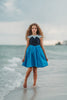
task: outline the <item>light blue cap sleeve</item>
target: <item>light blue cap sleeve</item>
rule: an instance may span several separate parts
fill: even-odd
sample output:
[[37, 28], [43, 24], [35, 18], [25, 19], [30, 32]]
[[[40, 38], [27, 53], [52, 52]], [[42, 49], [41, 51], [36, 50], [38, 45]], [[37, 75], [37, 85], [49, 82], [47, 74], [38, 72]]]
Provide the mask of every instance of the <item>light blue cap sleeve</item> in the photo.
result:
[[30, 36], [32, 35], [28, 36], [26, 37], [28, 38], [32, 37]]
[[38, 35], [39, 38], [43, 36], [39, 35]]

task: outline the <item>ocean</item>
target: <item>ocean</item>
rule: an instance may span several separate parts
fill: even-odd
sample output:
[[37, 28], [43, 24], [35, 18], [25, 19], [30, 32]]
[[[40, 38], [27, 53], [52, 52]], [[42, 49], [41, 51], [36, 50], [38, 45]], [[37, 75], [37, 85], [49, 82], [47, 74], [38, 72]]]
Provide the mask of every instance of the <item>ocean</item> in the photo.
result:
[[[41, 88], [45, 87], [45, 90], [42, 91], [45, 91], [45, 98], [43, 94], [42, 99], [43, 100], [46, 98], [46, 100], [52, 100], [52, 98], [57, 96], [60, 96], [61, 95], [61, 99], [60, 98], [56, 100], [63, 100], [62, 99], [62, 96], [66, 97], [65, 98], [65, 100], [67, 99], [67, 78], [66, 80], [67, 76], [67, 45], [55, 45], [51, 46], [44, 46], [45, 51], [48, 58], [48, 66], [43, 68], [38, 68], [38, 78], [37, 83]], [[12, 100], [10, 99], [6, 99], [11, 92], [11, 91], [15, 91], [14, 90], [22, 87], [26, 72], [27, 68], [21, 65], [22, 64], [22, 60], [24, 56], [26, 46], [24, 45], [0, 45], [0, 100]], [[28, 80], [28, 86], [31, 86], [33, 83], [33, 74], [31, 71], [31, 73]], [[33, 99], [35, 100], [39, 100], [38, 97], [36, 98]], [[51, 99], [49, 98], [47, 98], [51, 96], [52, 97]]]

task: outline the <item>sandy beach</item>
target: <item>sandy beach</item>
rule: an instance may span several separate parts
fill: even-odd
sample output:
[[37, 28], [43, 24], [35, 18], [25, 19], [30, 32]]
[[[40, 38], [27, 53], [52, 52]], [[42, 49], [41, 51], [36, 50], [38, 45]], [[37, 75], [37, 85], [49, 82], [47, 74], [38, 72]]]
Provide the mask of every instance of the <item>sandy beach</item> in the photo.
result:
[[[66, 80], [67, 75], [64, 73], [59, 73], [59, 71], [55, 70], [55, 67], [53, 69], [50, 65], [50, 69], [49, 67], [46, 67], [42, 69], [38, 69], [38, 76], [37, 85], [36, 87], [32, 87], [32, 80], [33, 82], [32, 77], [33, 74], [31, 73], [29, 78], [28, 81], [28, 85], [27, 83], [28, 87], [27, 88], [23, 88], [22, 85], [18, 88], [17, 88], [9, 93], [10, 94], [6, 95], [4, 100], [61, 100], [65, 99], [66, 100], [67, 98], [67, 87], [65, 83], [67, 83]], [[58, 70], [60, 69], [60, 65], [58, 69]], [[56, 68], [57, 70], [57, 66]]]

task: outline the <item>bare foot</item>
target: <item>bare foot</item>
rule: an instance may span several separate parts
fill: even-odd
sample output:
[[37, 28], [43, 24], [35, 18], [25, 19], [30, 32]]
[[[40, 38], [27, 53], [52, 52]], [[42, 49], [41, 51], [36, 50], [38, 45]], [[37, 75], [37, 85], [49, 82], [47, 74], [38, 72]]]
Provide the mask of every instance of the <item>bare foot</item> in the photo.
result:
[[33, 86], [36, 86], [36, 84], [33, 84]]
[[31, 86], [32, 88], [36, 87], [36, 84], [34, 84]]
[[25, 82], [23, 85], [24, 88], [27, 88], [27, 84]]

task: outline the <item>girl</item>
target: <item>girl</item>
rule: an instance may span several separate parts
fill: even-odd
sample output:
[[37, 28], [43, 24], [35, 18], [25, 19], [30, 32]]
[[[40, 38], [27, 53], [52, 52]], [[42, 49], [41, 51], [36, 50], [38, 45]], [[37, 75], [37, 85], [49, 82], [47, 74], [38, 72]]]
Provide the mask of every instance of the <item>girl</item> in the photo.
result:
[[27, 88], [27, 79], [29, 76], [31, 71], [33, 70], [33, 80], [34, 78], [33, 86], [36, 86], [37, 76], [37, 68], [41, 68], [47, 66], [48, 66], [48, 59], [46, 55], [45, 50], [43, 46], [43, 33], [41, 29], [38, 24], [34, 23], [32, 23], [27, 30], [26, 35], [27, 45], [26, 46], [24, 58], [22, 60], [23, 64], [22, 62], [22, 66], [24, 66], [28, 68], [28, 70], [27, 70], [24, 82], [23, 87], [26, 88]]

